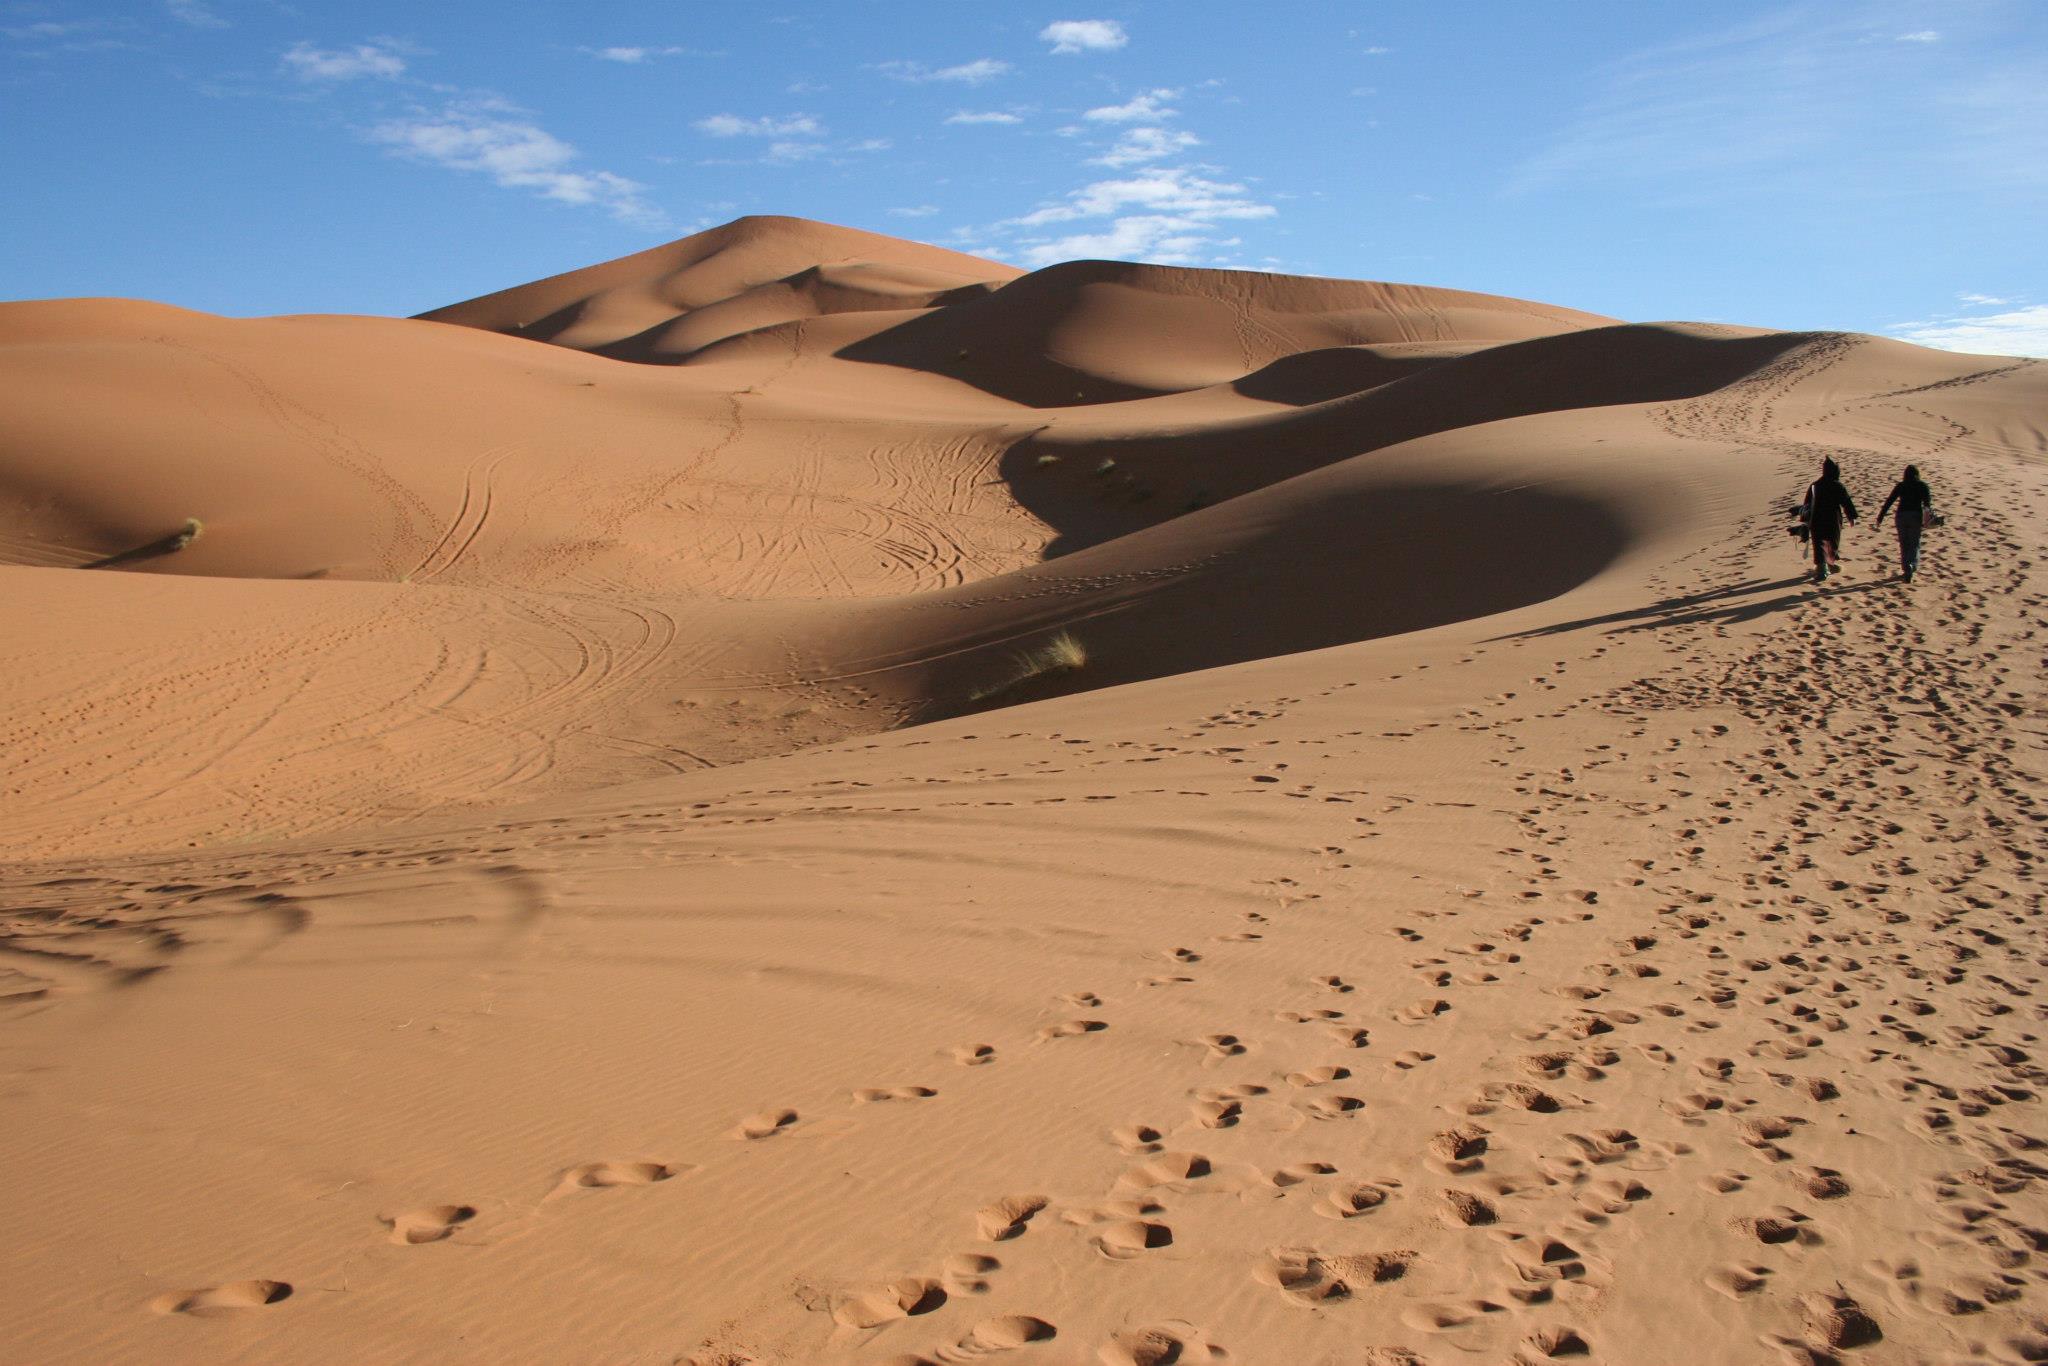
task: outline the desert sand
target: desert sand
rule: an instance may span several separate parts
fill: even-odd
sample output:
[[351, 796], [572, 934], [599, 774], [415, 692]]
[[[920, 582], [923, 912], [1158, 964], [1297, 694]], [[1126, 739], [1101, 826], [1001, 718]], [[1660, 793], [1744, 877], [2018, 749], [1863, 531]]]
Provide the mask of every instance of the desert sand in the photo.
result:
[[[2048, 820], [2048, 363], [1936, 352], [1862, 335], [1615, 320], [1544, 304], [1417, 286], [1094, 262], [1035, 271], [801, 219], [748, 218], [661, 248], [407, 318], [226, 318], [122, 299], [0, 304], [0, 1192], [4, 1363], [1206, 1363], [1919, 1363], [2048, 1361], [2041, 914]], [[1814, 586], [1788, 512], [1827, 455], [1864, 510], [1840, 578]], [[1911, 461], [1948, 517], [1907, 586], [1876, 508]]]

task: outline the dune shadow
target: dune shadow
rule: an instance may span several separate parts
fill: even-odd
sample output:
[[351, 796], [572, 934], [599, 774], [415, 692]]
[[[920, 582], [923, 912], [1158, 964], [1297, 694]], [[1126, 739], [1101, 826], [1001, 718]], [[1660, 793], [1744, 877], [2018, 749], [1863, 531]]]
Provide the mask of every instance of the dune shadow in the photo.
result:
[[[927, 699], [918, 721], [1024, 702], [1421, 631], [1505, 612], [1570, 591], [1605, 569], [1633, 542], [1635, 530], [1599, 501], [1540, 489], [1486, 490], [1449, 483], [1377, 483], [1289, 491], [1263, 508], [1219, 507], [1204, 514], [1205, 525], [1174, 522], [1002, 580], [956, 592], [947, 603], [980, 619], [968, 632], [921, 641], [927, 656], [914, 690]], [[990, 685], [1016, 670], [1020, 648], [1041, 641], [1031, 629], [1071, 633], [1086, 651], [1086, 664], [988, 695]]]

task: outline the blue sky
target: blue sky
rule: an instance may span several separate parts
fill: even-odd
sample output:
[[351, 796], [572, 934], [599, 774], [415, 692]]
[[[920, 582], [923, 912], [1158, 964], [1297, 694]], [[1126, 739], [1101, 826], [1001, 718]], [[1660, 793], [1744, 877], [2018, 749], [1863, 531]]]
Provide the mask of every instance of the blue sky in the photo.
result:
[[918, 238], [1030, 266], [1091, 255], [1406, 281], [1512, 294], [1639, 320], [1679, 318], [1887, 333], [1965, 349], [2048, 354], [2048, 5], [2032, 0], [1670, 5], [1623, 0], [1555, 4], [1366, 0], [1260, 5], [1191, 0], [1043, 6], [994, 0], [839, 0], [831, 5], [663, 0], [283, 3], [279, 0], [0, 0], [1, 298], [123, 294], [231, 314], [328, 311], [406, 314], [628, 252], [747, 213], [788, 213]]

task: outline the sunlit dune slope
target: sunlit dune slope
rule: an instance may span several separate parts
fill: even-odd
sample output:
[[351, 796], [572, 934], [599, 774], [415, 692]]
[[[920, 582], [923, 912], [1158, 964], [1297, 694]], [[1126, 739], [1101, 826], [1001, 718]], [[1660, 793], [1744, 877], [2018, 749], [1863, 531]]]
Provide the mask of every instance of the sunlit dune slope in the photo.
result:
[[725, 336], [817, 314], [930, 305], [940, 300], [984, 290], [1020, 274], [1013, 268], [945, 249], [794, 218], [753, 216], [637, 254], [429, 311], [419, 318], [468, 326], [636, 360], [676, 358]]

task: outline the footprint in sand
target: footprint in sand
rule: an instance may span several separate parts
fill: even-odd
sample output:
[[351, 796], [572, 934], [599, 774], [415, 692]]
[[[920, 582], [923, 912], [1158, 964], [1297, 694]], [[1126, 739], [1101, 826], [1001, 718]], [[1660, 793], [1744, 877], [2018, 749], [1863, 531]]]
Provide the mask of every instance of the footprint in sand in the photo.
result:
[[1119, 1190], [1140, 1190], [1198, 1180], [1211, 1174], [1213, 1170], [1210, 1160], [1201, 1154], [1186, 1152], [1165, 1152], [1129, 1168], [1117, 1179], [1116, 1186]]
[[1109, 1026], [1104, 1020], [1076, 1019], [1059, 1022], [1039, 1029], [1035, 1037], [1042, 1042], [1106, 1031]]
[[1285, 1079], [1289, 1084], [1298, 1088], [1311, 1088], [1324, 1085], [1334, 1081], [1346, 1079], [1352, 1075], [1349, 1069], [1341, 1066], [1323, 1066], [1288, 1074]]
[[1193, 1042], [1206, 1049], [1204, 1066], [1213, 1066], [1233, 1057], [1244, 1055], [1249, 1049], [1238, 1035], [1227, 1033], [1218, 1033], [1205, 1036]]
[[1191, 1324], [1175, 1321], [1117, 1332], [1097, 1352], [1105, 1366], [1208, 1366], [1229, 1360], [1229, 1354], [1210, 1342], [1203, 1331]]
[[897, 1320], [929, 1313], [943, 1305], [948, 1299], [947, 1291], [934, 1280], [912, 1277], [898, 1280], [888, 1285], [848, 1296], [835, 1303], [832, 1312], [834, 1320], [845, 1328], [868, 1329]]
[[1133, 1219], [1115, 1221], [1096, 1228], [1093, 1239], [1096, 1249], [1105, 1257], [1116, 1260], [1126, 1260], [1139, 1256], [1145, 1251], [1170, 1246], [1174, 1239], [1169, 1226], [1161, 1222]]
[[853, 1104], [860, 1105], [897, 1101], [906, 1101], [932, 1098], [938, 1094], [934, 1088], [919, 1086], [895, 1086], [886, 1087], [861, 1088], [852, 1093]]
[[469, 1205], [440, 1205], [408, 1211], [389, 1216], [380, 1216], [380, 1221], [391, 1231], [390, 1242], [403, 1245], [418, 1245], [446, 1239], [461, 1225], [475, 1218], [477, 1210]]
[[935, 1356], [911, 1355], [890, 1358], [880, 1366], [938, 1366], [942, 1363], [969, 1361], [1057, 1337], [1057, 1329], [1052, 1323], [1029, 1315], [1014, 1314], [988, 1319], [977, 1325], [954, 1345], [940, 1349]]
[[1276, 1189], [1283, 1190], [1321, 1176], [1334, 1175], [1338, 1169], [1331, 1164], [1319, 1161], [1309, 1161], [1294, 1164], [1274, 1170], [1265, 1177], [1267, 1184]]
[[1326, 1120], [1346, 1118], [1364, 1108], [1364, 1102], [1356, 1097], [1341, 1095], [1328, 1095], [1312, 1098], [1301, 1108], [1311, 1119]]
[[798, 1112], [792, 1109], [768, 1109], [747, 1117], [728, 1133], [728, 1137], [741, 1140], [760, 1140], [788, 1131], [799, 1119]]
[[1252, 1274], [1258, 1283], [1277, 1289], [1288, 1302], [1298, 1306], [1312, 1308], [1325, 1302], [1347, 1298], [1351, 1288], [1318, 1253], [1305, 1249], [1285, 1248], [1275, 1250]]
[[951, 1051], [951, 1056], [956, 1063], [965, 1066], [980, 1066], [992, 1063], [996, 1060], [996, 1050], [993, 1045], [983, 1044], [956, 1045]]
[[149, 1308], [160, 1314], [179, 1314], [206, 1317], [273, 1305], [291, 1297], [294, 1288], [287, 1282], [264, 1279], [252, 1279], [225, 1283], [193, 1290], [168, 1292], [149, 1300]]
[[1162, 1132], [1152, 1126], [1141, 1124], [1132, 1124], [1119, 1127], [1111, 1132], [1111, 1138], [1124, 1152], [1132, 1154], [1158, 1152], [1161, 1148]]
[[1242, 1116], [1244, 1100], [1267, 1094], [1267, 1087], [1253, 1083], [1245, 1083], [1234, 1086], [1219, 1088], [1205, 1088], [1195, 1093], [1195, 1102], [1191, 1108], [1196, 1121], [1204, 1128], [1219, 1129], [1234, 1126]]
[[1022, 1235], [1032, 1218], [1047, 1206], [1048, 1198], [1034, 1193], [1004, 1197], [984, 1207], [975, 1215], [977, 1230], [981, 1238], [988, 1241], [1005, 1241]]
[[1326, 1192], [1313, 1207], [1317, 1214], [1341, 1220], [1355, 1218], [1377, 1209], [1385, 1203], [1397, 1181], [1348, 1183]]
[[985, 1294], [990, 1288], [988, 1277], [1001, 1268], [1001, 1263], [996, 1257], [980, 1254], [964, 1253], [947, 1258], [942, 1273], [946, 1287], [955, 1294]]
[[585, 1164], [568, 1169], [559, 1180], [553, 1194], [557, 1195], [576, 1190], [649, 1185], [671, 1179], [696, 1169], [687, 1165], [652, 1162], [607, 1161]]

